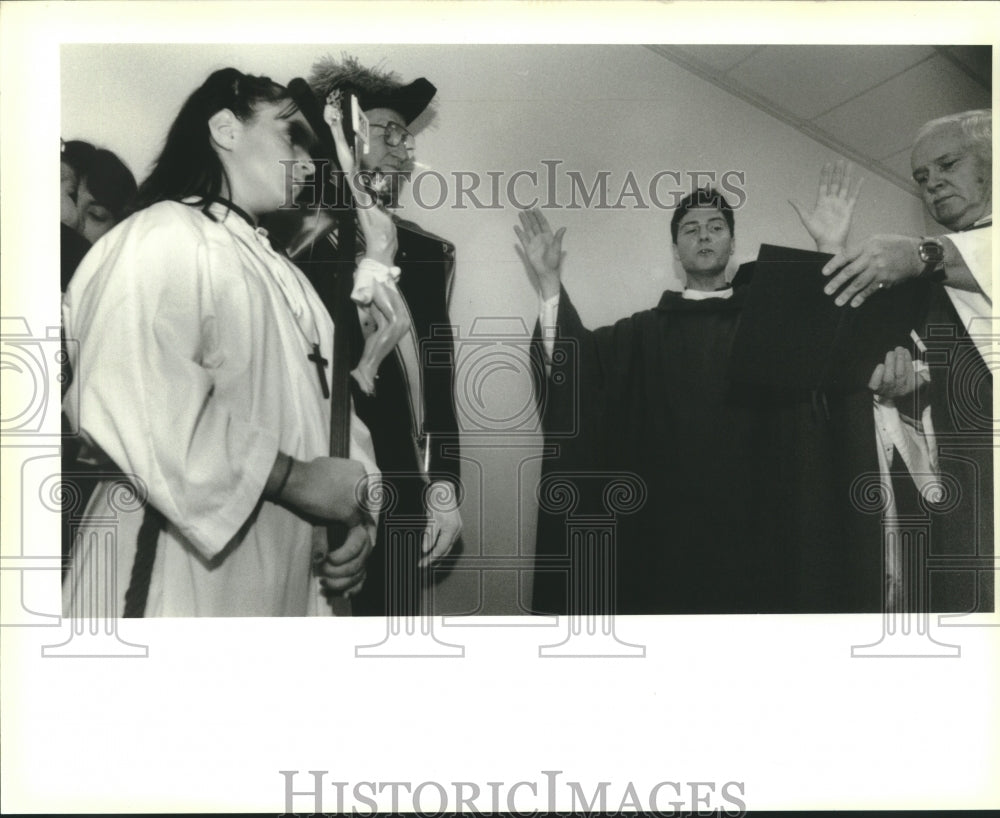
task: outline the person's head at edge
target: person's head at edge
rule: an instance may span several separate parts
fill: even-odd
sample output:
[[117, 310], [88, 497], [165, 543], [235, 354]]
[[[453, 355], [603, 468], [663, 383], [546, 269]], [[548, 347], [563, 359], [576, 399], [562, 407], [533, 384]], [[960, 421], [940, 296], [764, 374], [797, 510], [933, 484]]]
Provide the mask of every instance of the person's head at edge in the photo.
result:
[[139, 188], [135, 210], [141, 209], [160, 201], [179, 201], [196, 196], [206, 213], [212, 201], [222, 198], [227, 199], [255, 219], [280, 208], [286, 197], [287, 162], [291, 161], [292, 181], [299, 183], [307, 181], [315, 171], [309, 152], [317, 137], [285, 88], [267, 77], [246, 75], [232, 67], [213, 72], [199, 88], [188, 97], [169, 130], [164, 147], [150, 175]]
[[414, 138], [408, 127], [430, 104], [436, 92], [436, 87], [422, 77], [405, 85], [396, 73], [365, 67], [354, 57], [344, 55], [340, 61], [328, 56], [317, 61], [312, 68], [308, 82], [318, 97], [325, 99], [333, 90], [355, 95], [371, 126], [369, 153], [360, 156], [361, 169], [376, 174], [376, 182], [384, 178], [383, 201], [390, 206], [395, 206], [404, 185], [414, 167]]
[[735, 248], [733, 209], [722, 195], [713, 188], [707, 187], [696, 190], [682, 199], [671, 217], [671, 231], [674, 257], [680, 264], [686, 276], [686, 286], [690, 289], [708, 291], [717, 289], [725, 284], [725, 270]]
[[918, 186], [927, 211], [937, 222], [953, 231], [959, 231], [991, 213], [992, 113], [990, 109], [967, 111], [933, 120], [925, 124], [916, 135], [911, 155], [912, 175]]
[[116, 154], [81, 140], [63, 142], [61, 152], [61, 223], [72, 230], [92, 244], [113, 227], [124, 217], [137, 188], [134, 176]]

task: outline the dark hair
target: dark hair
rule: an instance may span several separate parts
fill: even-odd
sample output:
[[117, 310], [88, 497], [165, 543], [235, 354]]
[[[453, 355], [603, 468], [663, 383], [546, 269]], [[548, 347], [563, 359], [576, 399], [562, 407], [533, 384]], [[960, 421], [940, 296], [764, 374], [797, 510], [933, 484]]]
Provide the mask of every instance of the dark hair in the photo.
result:
[[116, 154], [109, 150], [97, 148], [89, 142], [78, 140], [73, 140], [63, 143], [60, 160], [73, 168], [80, 183], [85, 182], [96, 201], [111, 210], [116, 221], [121, 219], [137, 191], [135, 178], [129, 169]]
[[243, 122], [253, 119], [257, 103], [270, 103], [290, 99], [287, 90], [267, 77], [247, 75], [234, 68], [226, 68], [213, 72], [199, 88], [190, 95], [181, 108], [169, 131], [162, 151], [150, 176], [140, 185], [134, 209], [139, 210], [161, 201], [178, 201], [194, 195], [204, 202], [203, 211], [207, 213], [209, 205], [222, 194], [224, 182], [228, 182], [222, 163], [212, 146], [208, 121], [218, 111], [228, 109]]
[[85, 175], [97, 149], [93, 144], [80, 140], [62, 141], [60, 159], [72, 168], [79, 178]]
[[673, 243], [677, 243], [679, 224], [681, 220], [691, 209], [700, 208], [716, 208], [721, 212], [729, 228], [731, 235], [734, 235], [734, 213], [731, 206], [718, 190], [707, 186], [696, 190], [683, 198], [674, 212], [671, 221], [671, 232]]

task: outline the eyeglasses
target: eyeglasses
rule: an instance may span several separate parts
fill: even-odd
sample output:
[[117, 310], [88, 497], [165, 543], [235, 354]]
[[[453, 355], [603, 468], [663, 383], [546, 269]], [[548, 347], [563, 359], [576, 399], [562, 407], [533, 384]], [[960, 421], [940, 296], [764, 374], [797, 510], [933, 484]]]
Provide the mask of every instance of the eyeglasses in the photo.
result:
[[389, 147], [397, 147], [402, 143], [407, 151], [413, 151], [415, 147], [415, 138], [408, 130], [394, 122], [390, 122], [385, 125], [370, 123], [370, 127], [377, 128], [382, 128], [384, 131], [384, 142]]

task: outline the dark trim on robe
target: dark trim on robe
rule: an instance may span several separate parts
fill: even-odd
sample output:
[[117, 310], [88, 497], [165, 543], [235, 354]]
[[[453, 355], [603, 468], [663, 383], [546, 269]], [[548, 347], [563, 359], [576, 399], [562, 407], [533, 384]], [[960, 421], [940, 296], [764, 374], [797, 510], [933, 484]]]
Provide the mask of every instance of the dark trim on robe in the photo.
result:
[[929, 575], [930, 611], [991, 613], [994, 609], [995, 568], [990, 567], [995, 553], [994, 534], [994, 454], [997, 441], [993, 431], [993, 393], [992, 372], [968, 334], [943, 286], [935, 287], [924, 326], [918, 329], [928, 350], [925, 356], [931, 372], [929, 399], [938, 447], [939, 466], [946, 486], [956, 489], [941, 509], [924, 504], [918, 508], [918, 521], [929, 520], [928, 554], [935, 564]]

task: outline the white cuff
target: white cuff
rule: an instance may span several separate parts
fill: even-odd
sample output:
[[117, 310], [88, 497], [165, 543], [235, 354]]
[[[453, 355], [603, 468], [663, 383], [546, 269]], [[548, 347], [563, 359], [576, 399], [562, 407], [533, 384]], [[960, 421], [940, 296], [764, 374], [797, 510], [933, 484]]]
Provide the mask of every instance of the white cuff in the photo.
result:
[[560, 299], [560, 293], [540, 302], [539, 320], [546, 366], [550, 365], [553, 353]]

